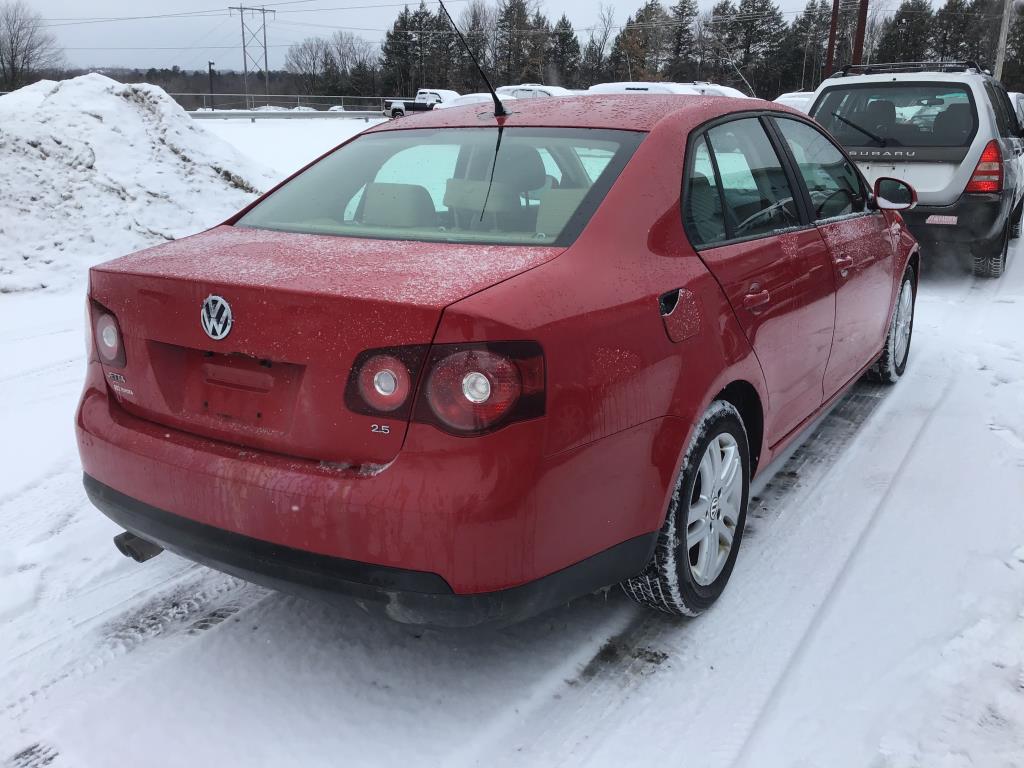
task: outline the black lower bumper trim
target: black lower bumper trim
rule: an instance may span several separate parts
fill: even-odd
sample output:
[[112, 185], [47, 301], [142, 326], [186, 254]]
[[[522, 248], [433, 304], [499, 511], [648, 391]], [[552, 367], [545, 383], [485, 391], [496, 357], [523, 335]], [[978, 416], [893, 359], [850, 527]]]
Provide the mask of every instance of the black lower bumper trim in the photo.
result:
[[495, 592], [464, 595], [455, 594], [445, 580], [437, 574], [377, 565], [332, 557], [286, 547], [193, 521], [138, 501], [86, 475], [83, 482], [90, 501], [108, 517], [127, 530], [181, 556], [254, 583], [315, 599], [354, 598], [381, 605], [390, 618], [405, 623], [443, 627], [463, 627], [489, 623], [508, 624], [520, 621], [641, 572], [649, 560], [657, 540], [657, 532], [633, 538], [560, 571], [520, 586]]

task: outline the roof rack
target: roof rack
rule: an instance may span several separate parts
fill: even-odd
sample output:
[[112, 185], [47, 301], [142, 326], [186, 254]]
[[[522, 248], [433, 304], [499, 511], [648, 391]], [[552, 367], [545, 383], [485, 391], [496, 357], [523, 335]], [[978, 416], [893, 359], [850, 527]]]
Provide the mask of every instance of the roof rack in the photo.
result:
[[859, 75], [910, 72], [965, 72], [974, 71], [987, 74], [989, 73], [976, 62], [969, 59], [964, 61], [899, 62], [847, 65], [830, 77], [837, 77]]

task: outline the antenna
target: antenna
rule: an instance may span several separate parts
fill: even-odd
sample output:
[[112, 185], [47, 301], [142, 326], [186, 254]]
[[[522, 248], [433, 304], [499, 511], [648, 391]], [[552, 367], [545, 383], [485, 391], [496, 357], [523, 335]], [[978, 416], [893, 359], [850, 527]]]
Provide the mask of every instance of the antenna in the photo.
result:
[[482, 78], [494, 102], [494, 117], [504, 117], [508, 115], [500, 99], [474, 54], [468, 43], [445, 6], [443, 0], [438, 0], [439, 4], [466, 50]]

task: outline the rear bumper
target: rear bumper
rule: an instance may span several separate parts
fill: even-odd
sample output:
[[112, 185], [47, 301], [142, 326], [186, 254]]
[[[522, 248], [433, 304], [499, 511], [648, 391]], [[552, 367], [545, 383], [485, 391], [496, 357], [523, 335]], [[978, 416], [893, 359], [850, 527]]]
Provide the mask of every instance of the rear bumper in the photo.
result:
[[321, 555], [285, 547], [192, 521], [153, 507], [110, 488], [86, 474], [83, 480], [88, 497], [97, 508], [123, 528], [174, 553], [232, 575], [279, 590], [321, 600], [352, 598], [380, 605], [389, 618], [405, 623], [444, 627], [463, 627], [491, 623], [512, 624], [638, 573], [649, 560], [657, 540], [656, 532], [633, 538], [563, 570], [518, 587], [488, 593], [456, 595], [444, 579], [435, 574], [381, 566]]
[[1011, 194], [964, 194], [954, 204], [947, 206], [919, 206], [902, 214], [911, 232], [923, 246], [934, 245], [962, 245], [987, 247], [994, 243], [1001, 243], [1012, 205]]
[[[448, 594], [466, 597], [508, 592], [558, 573], [638, 537], [660, 530], [679, 453], [661, 448], [681, 445], [687, 433], [684, 420], [671, 418], [653, 420], [577, 448], [549, 456], [541, 454], [547, 424], [544, 418], [516, 424], [481, 438], [457, 438], [427, 425], [413, 424], [397, 457], [390, 465], [369, 470], [321, 465], [317, 462], [259, 451], [178, 431], [128, 414], [108, 391], [99, 365], [91, 362], [87, 384], [76, 417], [76, 434], [84, 472], [98, 483], [140, 504], [225, 535], [237, 534], [248, 552], [251, 541], [327, 559], [334, 570], [346, 560], [360, 565], [360, 578], [335, 580], [372, 587], [377, 593]], [[628, 560], [629, 567], [587, 570], [593, 578], [568, 581], [578, 596], [641, 571], [647, 559]], [[174, 550], [196, 551], [215, 566], [258, 573], [258, 569], [166, 540], [170, 537], [128, 520], [125, 528]], [[418, 574], [413, 581], [435, 586], [410, 588], [392, 580], [397, 573]], [[486, 615], [513, 601], [505, 596], [484, 599]], [[547, 597], [508, 610], [516, 617], [547, 603]], [[269, 574], [283, 584], [302, 569]], [[389, 576], [383, 583], [364, 575], [375, 568]]]

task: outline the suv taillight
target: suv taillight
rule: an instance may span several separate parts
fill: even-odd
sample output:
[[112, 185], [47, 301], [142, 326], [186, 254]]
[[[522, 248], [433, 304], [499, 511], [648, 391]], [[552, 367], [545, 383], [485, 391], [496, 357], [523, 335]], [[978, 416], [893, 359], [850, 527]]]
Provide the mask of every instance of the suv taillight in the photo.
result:
[[964, 192], [969, 193], [997, 193], [1001, 191], [1003, 186], [1003, 172], [1001, 152], [997, 141], [990, 141], [985, 148], [968, 184]]
[[126, 364], [126, 356], [123, 338], [117, 319], [110, 311], [95, 301], [90, 301], [90, 310], [94, 349], [101, 363], [108, 366], [123, 368]]
[[455, 435], [478, 435], [494, 431], [515, 422], [543, 416], [545, 411], [545, 370], [543, 352], [535, 342], [498, 342], [398, 347], [365, 351], [359, 355], [350, 374], [345, 396], [346, 406], [358, 414], [407, 419], [410, 413], [413, 421], [431, 424]]

